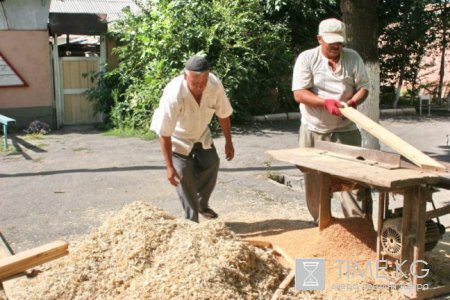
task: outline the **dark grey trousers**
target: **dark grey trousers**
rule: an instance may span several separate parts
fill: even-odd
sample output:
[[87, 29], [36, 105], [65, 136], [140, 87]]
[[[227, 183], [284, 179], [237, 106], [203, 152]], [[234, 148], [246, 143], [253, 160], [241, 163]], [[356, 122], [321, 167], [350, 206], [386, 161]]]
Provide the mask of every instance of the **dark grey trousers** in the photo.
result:
[[[372, 215], [372, 202], [370, 188], [351, 191], [334, 192], [333, 197], [340, 201], [345, 218], [352, 217], [367, 217], [371, 219]], [[310, 131], [305, 124], [301, 124], [299, 132], [299, 147], [314, 147], [314, 142], [321, 140], [356, 146], [361, 146], [361, 136], [359, 131], [357, 130], [346, 132], [334, 132], [323, 134]], [[317, 171], [312, 170], [304, 173], [307, 206], [310, 213], [317, 223], [319, 216], [319, 187], [315, 184], [320, 179]]]
[[212, 192], [216, 184], [219, 166], [220, 161], [214, 146], [209, 149], [203, 149], [201, 143], [196, 143], [188, 156], [183, 155], [176, 153], [172, 155], [174, 166], [180, 177], [180, 183], [176, 188], [176, 190], [185, 212], [185, 218], [195, 222], [199, 221], [198, 213], [209, 207], [209, 200]]

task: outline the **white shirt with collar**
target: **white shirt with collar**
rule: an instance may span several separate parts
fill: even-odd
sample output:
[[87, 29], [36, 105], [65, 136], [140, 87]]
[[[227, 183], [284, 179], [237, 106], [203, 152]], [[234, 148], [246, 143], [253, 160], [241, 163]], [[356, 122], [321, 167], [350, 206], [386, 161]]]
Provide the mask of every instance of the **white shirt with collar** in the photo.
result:
[[[361, 87], [369, 90], [369, 79], [362, 59], [356, 51], [348, 48], [343, 48], [335, 71], [332, 70], [327, 59], [321, 52], [320, 45], [318, 47], [302, 52], [297, 59], [293, 72], [292, 91], [303, 89], [308, 89], [316, 95], [323, 98], [332, 98], [346, 103]], [[335, 131], [346, 131], [355, 130], [356, 126], [348, 119], [332, 115], [321, 107], [316, 107], [300, 104], [300, 109], [302, 117], [302, 124], [308, 124], [308, 129], [315, 132], [324, 133]]]
[[164, 90], [159, 106], [155, 111], [152, 120], [150, 128], [160, 136], [172, 136], [172, 151], [183, 155], [188, 155], [191, 151], [194, 144], [200, 142], [204, 149], [210, 149], [213, 143], [209, 126], [214, 113], [218, 118], [224, 118], [228, 117], [232, 114], [233, 110], [224, 90], [222, 83], [214, 74], [210, 73], [207, 84], [201, 98], [200, 104], [198, 104], [188, 88], [184, 75], [181, 75], [171, 80]]

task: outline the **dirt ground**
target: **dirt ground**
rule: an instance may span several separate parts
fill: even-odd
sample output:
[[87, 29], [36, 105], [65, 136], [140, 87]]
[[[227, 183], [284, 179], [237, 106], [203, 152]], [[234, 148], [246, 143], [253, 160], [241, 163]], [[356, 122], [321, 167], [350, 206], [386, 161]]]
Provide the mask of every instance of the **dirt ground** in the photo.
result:
[[[44, 136], [12, 135], [14, 146], [21, 151], [13, 153], [0, 153], [1, 200], [0, 205], [0, 231], [16, 253], [58, 239], [70, 240], [75, 236], [85, 234], [100, 224], [106, 215], [128, 203], [139, 200], [156, 206], [177, 217], [182, 217], [181, 206], [173, 188], [168, 183], [165, 177], [165, 169], [160, 152], [158, 141], [147, 141], [137, 138], [122, 138], [106, 136], [89, 126], [81, 127], [66, 127]], [[274, 149], [292, 148], [297, 146], [298, 121], [285, 121], [270, 123], [260, 123], [234, 128], [233, 136], [236, 153], [235, 159], [228, 163], [224, 158], [223, 148], [224, 142], [222, 137], [215, 139], [221, 162], [218, 184], [209, 204], [219, 213], [220, 219], [236, 232], [258, 236], [262, 230], [274, 233], [281, 233], [290, 230], [312, 227], [311, 219], [306, 208], [301, 174], [295, 167], [284, 163], [269, 160], [264, 151]], [[427, 154], [446, 163], [450, 163], [450, 118], [430, 118], [382, 119], [381, 124]], [[266, 178], [272, 174], [282, 174], [294, 179], [293, 189]], [[440, 191], [433, 195], [438, 207], [450, 201], [450, 191]], [[332, 203], [333, 215], [340, 216], [340, 206], [336, 203]], [[440, 218], [449, 231], [450, 217]]]

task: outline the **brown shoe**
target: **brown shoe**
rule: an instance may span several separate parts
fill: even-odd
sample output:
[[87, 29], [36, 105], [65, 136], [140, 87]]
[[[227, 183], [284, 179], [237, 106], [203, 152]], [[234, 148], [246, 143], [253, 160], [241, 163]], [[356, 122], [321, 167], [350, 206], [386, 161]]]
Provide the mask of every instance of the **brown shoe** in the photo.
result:
[[204, 218], [209, 219], [214, 219], [218, 218], [218, 214], [211, 209], [209, 208], [208, 208], [204, 210], [199, 212]]

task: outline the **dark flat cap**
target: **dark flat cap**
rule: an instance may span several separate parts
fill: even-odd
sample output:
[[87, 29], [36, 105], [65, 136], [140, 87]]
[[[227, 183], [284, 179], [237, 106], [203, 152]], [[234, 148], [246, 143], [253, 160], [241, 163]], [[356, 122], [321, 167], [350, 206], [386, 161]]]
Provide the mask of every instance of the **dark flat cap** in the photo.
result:
[[190, 58], [187, 61], [185, 65], [185, 69], [188, 70], [198, 72], [203, 72], [209, 70], [210, 66], [210, 65], [206, 58], [202, 56], [195, 55]]

